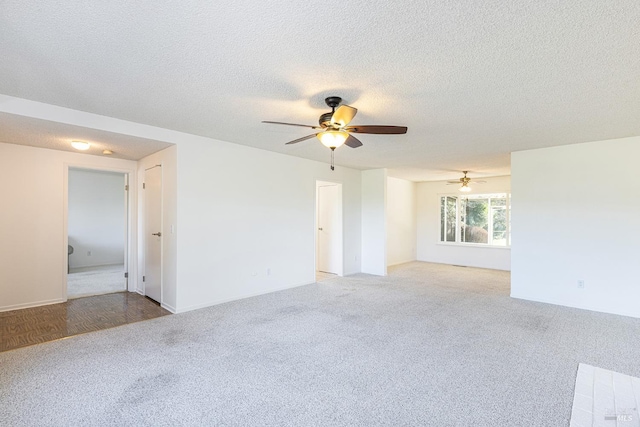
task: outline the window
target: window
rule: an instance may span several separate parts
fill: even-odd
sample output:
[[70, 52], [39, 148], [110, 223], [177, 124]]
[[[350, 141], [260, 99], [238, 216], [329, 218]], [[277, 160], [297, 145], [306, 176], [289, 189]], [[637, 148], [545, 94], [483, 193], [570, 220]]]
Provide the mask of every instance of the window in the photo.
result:
[[510, 194], [503, 193], [501, 194], [488, 194], [461, 196], [441, 196], [440, 242], [471, 244], [480, 244], [496, 246], [510, 246]]

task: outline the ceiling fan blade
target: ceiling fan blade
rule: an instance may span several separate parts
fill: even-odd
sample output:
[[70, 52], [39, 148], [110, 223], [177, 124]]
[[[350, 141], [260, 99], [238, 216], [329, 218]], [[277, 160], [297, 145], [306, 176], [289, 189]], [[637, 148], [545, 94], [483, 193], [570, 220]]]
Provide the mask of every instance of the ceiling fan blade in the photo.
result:
[[290, 141], [285, 144], [286, 145], [294, 144], [305, 140], [310, 139], [316, 136], [318, 134], [313, 134], [303, 137], [299, 138], [295, 140]]
[[316, 126], [307, 125], [290, 123], [281, 122], [269, 121], [262, 121], [262, 123], [273, 124], [285, 125], [292, 126], [305, 127], [315, 129], [321, 129], [320, 127]]
[[461, 182], [459, 181], [447, 181], [447, 184], [445, 185], [461, 184]]
[[407, 131], [407, 127], [401, 126], [394, 126], [372, 125], [365, 125], [361, 126], [351, 126], [344, 129], [349, 132], [359, 133], [378, 134], [405, 134]]
[[346, 105], [340, 105], [337, 109], [332, 116], [331, 120], [331, 124], [341, 127], [345, 126], [353, 119], [357, 112], [357, 109]]
[[475, 184], [483, 184], [487, 182], [488, 181], [480, 180], [478, 181], [470, 181], [470, 183]]
[[349, 136], [347, 139], [344, 144], [352, 148], [357, 148], [363, 145], [362, 142], [353, 136], [351, 135], [349, 135]]

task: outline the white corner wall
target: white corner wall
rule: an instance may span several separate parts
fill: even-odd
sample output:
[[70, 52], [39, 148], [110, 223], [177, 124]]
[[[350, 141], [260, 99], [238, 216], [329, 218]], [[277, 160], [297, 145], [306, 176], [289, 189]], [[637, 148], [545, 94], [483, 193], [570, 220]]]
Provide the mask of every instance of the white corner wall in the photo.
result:
[[144, 182], [145, 170], [156, 165], [161, 165], [162, 169], [162, 268], [162, 306], [172, 312], [177, 312], [177, 240], [178, 236], [177, 217], [177, 146], [172, 146], [157, 152], [138, 161], [138, 203], [140, 207], [140, 214], [138, 218], [138, 238], [140, 250], [138, 254], [138, 277], [136, 290], [143, 295], [145, 291], [142, 276], [146, 274], [144, 270], [145, 226], [144, 222], [145, 214], [145, 195], [142, 186]]
[[[640, 261], [640, 181], [638, 177], [638, 160], [640, 156], [640, 137], [626, 138], [512, 153], [512, 272], [511, 297], [519, 298], [635, 317], [640, 317], [640, 277], [637, 272]], [[584, 280], [584, 289], [578, 288], [578, 280]]]
[[362, 272], [377, 275], [385, 276], [387, 272], [387, 235], [386, 231], [387, 175], [387, 169], [378, 169], [362, 171], [362, 185], [361, 189], [362, 205]]
[[337, 166], [333, 172], [327, 164], [205, 138], [191, 137], [179, 142], [178, 169], [178, 276], [177, 311], [181, 312], [232, 300], [315, 282], [315, 240], [316, 180], [342, 183], [343, 189], [344, 275], [360, 272], [361, 205], [360, 196], [360, 171]]
[[3, 202], [0, 211], [0, 311], [22, 308], [66, 301], [66, 270], [67, 266], [66, 227], [64, 216], [67, 201], [65, 191], [66, 170], [68, 166], [104, 169], [130, 170], [135, 181], [135, 162], [82, 154], [0, 143], [0, 192]]
[[[509, 248], [489, 246], [485, 247], [448, 244], [440, 242], [440, 196], [447, 194], [460, 195], [457, 185], [447, 185], [446, 181], [417, 183], [417, 259], [421, 261], [502, 270], [511, 270], [511, 252]], [[472, 191], [464, 194], [507, 193], [511, 191], [510, 176], [490, 178], [481, 178], [487, 183], [472, 186]]]
[[387, 234], [387, 266], [395, 265], [416, 260], [417, 228], [416, 189], [416, 184], [413, 182], [388, 176], [387, 181], [387, 195], [386, 212]]
[[124, 174], [111, 172], [81, 169], [70, 169], [68, 173], [68, 244], [74, 247], [74, 252], [69, 258], [70, 268], [86, 267], [124, 263], [126, 238], [125, 193], [125, 181]]

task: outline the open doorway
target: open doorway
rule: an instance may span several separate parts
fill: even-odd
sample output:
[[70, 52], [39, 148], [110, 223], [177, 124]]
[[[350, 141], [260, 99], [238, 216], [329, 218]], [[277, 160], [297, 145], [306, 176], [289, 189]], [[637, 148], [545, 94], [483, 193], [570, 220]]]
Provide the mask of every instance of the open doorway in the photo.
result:
[[67, 299], [126, 291], [128, 217], [127, 212], [127, 197], [128, 173], [76, 168], [68, 169], [68, 220], [67, 225], [68, 243], [67, 284]]
[[320, 281], [343, 275], [343, 220], [342, 197], [342, 184], [331, 182], [317, 181], [316, 186], [317, 190], [316, 197], [316, 281]]

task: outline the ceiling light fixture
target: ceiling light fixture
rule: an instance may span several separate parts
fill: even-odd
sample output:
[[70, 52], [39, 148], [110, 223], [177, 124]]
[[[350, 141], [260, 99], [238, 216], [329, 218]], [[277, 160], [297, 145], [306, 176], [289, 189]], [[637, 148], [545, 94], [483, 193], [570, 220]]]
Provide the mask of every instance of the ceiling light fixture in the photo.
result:
[[459, 191], [464, 192], [470, 192], [472, 189], [469, 187], [467, 182], [463, 182], [462, 186], [459, 189]]
[[89, 149], [90, 148], [90, 144], [88, 142], [78, 141], [72, 141], [71, 143], [72, 147], [78, 150], [84, 151]]
[[324, 131], [317, 134], [316, 135], [323, 145], [331, 149], [331, 170], [335, 170], [334, 163], [334, 153], [335, 149], [343, 145], [349, 136], [348, 132], [340, 130], [327, 130], [329, 131]]
[[322, 142], [322, 144], [331, 149], [337, 148], [343, 145], [349, 136], [349, 135], [346, 131], [334, 130], [329, 130], [317, 134], [318, 139]]
[[104, 150], [103, 150], [102, 154], [105, 155], [112, 155], [113, 153], [113, 151], [106, 149]]

